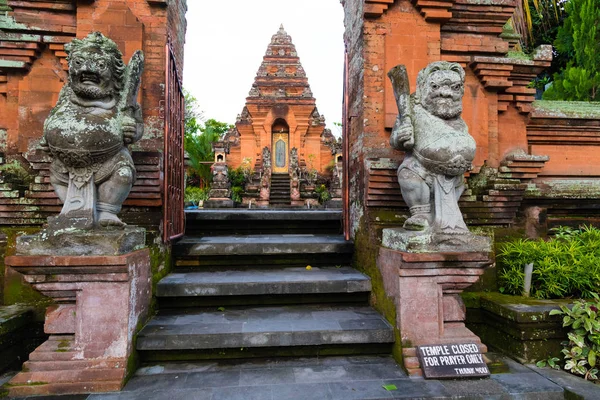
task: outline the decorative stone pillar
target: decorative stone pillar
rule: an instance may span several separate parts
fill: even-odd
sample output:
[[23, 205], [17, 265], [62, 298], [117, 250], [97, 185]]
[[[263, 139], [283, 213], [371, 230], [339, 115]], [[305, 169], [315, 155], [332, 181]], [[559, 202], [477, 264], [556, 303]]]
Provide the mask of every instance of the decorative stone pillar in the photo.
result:
[[[140, 228], [128, 228], [124, 231], [91, 232], [87, 234], [62, 235], [70, 241], [66, 246], [56, 246], [52, 255], [38, 255], [48, 249], [40, 239], [42, 235], [19, 237], [17, 247], [18, 255], [6, 258], [6, 264], [22, 274], [27, 282], [43, 294], [55, 300], [55, 304], [47, 307], [44, 330], [51, 337], [31, 354], [22, 371], [10, 381], [10, 395], [17, 397], [40, 395], [117, 391], [122, 388], [125, 378], [132, 368], [133, 338], [140, 324], [146, 320], [151, 297], [150, 261], [148, 249], [134, 250], [144, 246], [144, 230]], [[78, 250], [90, 254], [97, 253], [92, 248], [106, 250], [104, 246], [95, 247], [93, 242], [102, 241], [101, 236], [116, 250], [116, 255], [74, 255]]]
[[262, 159], [261, 176], [260, 185], [259, 198], [257, 202], [257, 206], [264, 207], [268, 207], [270, 199], [270, 191], [272, 170], [271, 165], [271, 152], [269, 146], [264, 146], [262, 153]]
[[204, 208], [232, 208], [234, 204], [231, 198], [231, 184], [228, 175], [228, 170], [226, 162], [226, 155], [228, 151], [228, 147], [226, 143], [222, 141], [213, 143], [213, 149], [215, 156], [215, 161], [211, 169], [213, 175], [213, 179], [210, 192], [209, 193], [209, 199], [204, 202]]
[[394, 297], [397, 315], [396, 324], [402, 339], [404, 364], [410, 375], [422, 375], [415, 346], [424, 345], [460, 343], [477, 343], [482, 353], [486, 352], [487, 348], [475, 334], [465, 327], [466, 309], [460, 294], [465, 289], [475, 283], [492, 262], [488, 252], [454, 252], [418, 253], [401, 251], [380, 247], [379, 255], [377, 264], [382, 274], [386, 293]]

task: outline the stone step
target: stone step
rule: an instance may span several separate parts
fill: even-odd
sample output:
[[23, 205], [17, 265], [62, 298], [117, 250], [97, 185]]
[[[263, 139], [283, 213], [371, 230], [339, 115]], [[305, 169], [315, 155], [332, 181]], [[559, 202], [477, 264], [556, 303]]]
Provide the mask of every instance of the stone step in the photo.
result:
[[[315, 210], [299, 209], [295, 210], [287, 209], [250, 209], [236, 208], [234, 209], [221, 209], [217, 210], [203, 209], [186, 211], [186, 235], [206, 235], [249, 234], [302, 233], [340, 234], [342, 230], [341, 210]], [[289, 197], [286, 202], [289, 206]]]
[[316, 234], [283, 234], [281, 235], [242, 235], [220, 236], [207, 236], [197, 237], [187, 236], [183, 238], [173, 246], [173, 252], [178, 257], [224, 256], [257, 255], [277, 255], [339, 253], [348, 254], [353, 252], [353, 243], [344, 239], [342, 235]]
[[394, 332], [390, 324], [374, 310], [367, 306], [339, 305], [301, 305], [293, 306], [236, 308], [215, 310], [196, 309], [174, 310], [161, 310], [139, 333], [137, 341], [137, 349], [141, 351], [180, 351], [228, 349], [267, 348], [314, 347], [347, 345], [391, 344], [394, 340]]
[[157, 297], [193, 297], [226, 296], [275, 295], [298, 294], [351, 293], [370, 292], [371, 288], [370, 278], [350, 267], [332, 268], [320, 268], [316, 267], [309, 270], [305, 268], [259, 269], [211, 271], [172, 273], [160, 281], [157, 286]]

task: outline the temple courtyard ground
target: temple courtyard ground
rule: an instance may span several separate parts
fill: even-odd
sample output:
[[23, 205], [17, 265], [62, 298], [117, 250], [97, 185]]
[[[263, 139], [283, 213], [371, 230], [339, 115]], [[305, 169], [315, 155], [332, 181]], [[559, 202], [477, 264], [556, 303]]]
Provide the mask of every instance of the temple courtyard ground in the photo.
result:
[[[484, 379], [456, 380], [428, 380], [421, 378], [409, 378], [390, 356], [347, 356], [316, 358], [285, 358], [237, 361], [214, 361], [187, 363], [156, 363], [140, 368], [121, 392], [59, 396], [27, 397], [27, 399], [88, 400], [274, 400], [296, 400], [313, 399], [317, 400], [386, 399], [514, 399], [527, 400], [600, 399], [600, 387], [564, 372], [538, 368], [532, 365], [522, 365], [510, 359], [490, 352], [488, 356], [492, 361], [492, 377]], [[15, 373], [9, 373], [0, 378], [0, 384], [9, 379]]]

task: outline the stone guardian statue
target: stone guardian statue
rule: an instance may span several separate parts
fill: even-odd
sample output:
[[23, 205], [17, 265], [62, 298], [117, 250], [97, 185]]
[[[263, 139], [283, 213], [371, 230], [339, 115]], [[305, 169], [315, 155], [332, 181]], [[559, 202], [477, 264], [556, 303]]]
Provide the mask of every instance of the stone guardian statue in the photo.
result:
[[459, 64], [442, 61], [432, 63], [418, 73], [416, 92], [410, 95], [408, 77], [405, 66], [399, 64], [387, 73], [392, 82], [399, 112], [390, 137], [390, 143], [393, 148], [405, 151], [406, 155], [397, 173], [402, 195], [410, 210], [410, 217], [404, 222], [404, 229], [411, 231], [427, 231], [436, 236], [433, 241], [451, 240], [470, 236], [458, 206], [458, 200], [464, 190], [464, 173], [471, 169], [476, 150], [475, 140], [470, 136], [467, 126], [461, 116], [464, 91], [465, 72]]
[[87, 230], [102, 227], [121, 227], [125, 225], [117, 216], [134, 183], [136, 172], [132, 158], [127, 146], [139, 140], [143, 133], [141, 106], [136, 102], [143, 66], [143, 54], [139, 50], [133, 55], [128, 65], [124, 64], [121, 53], [114, 42], [99, 32], [92, 32], [83, 40], [75, 39], [65, 46], [69, 63], [68, 81], [60, 93], [58, 102], [44, 123], [44, 134], [41, 144], [43, 149], [50, 152], [53, 160], [50, 169], [52, 186], [64, 205], [59, 216], [49, 222], [49, 228], [55, 230], [74, 228]]

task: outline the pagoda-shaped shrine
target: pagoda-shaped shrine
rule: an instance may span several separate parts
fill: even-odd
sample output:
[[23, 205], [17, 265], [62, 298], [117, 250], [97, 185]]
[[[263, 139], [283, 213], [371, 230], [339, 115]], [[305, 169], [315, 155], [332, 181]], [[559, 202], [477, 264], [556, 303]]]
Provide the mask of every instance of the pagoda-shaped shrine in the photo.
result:
[[[262, 157], [269, 157], [272, 174], [292, 174], [294, 168], [313, 170], [323, 173], [327, 165], [331, 163], [335, 155], [335, 139], [325, 124], [325, 118], [318, 112], [315, 100], [291, 37], [287, 34], [282, 25], [277, 33], [273, 35], [246, 101], [246, 105], [237, 119], [235, 126], [226, 136], [229, 149], [227, 164], [234, 168], [240, 166], [244, 159], [249, 159], [254, 167], [260, 168], [264, 165], [270, 165]], [[296, 152], [298, 160], [294, 160]]]

